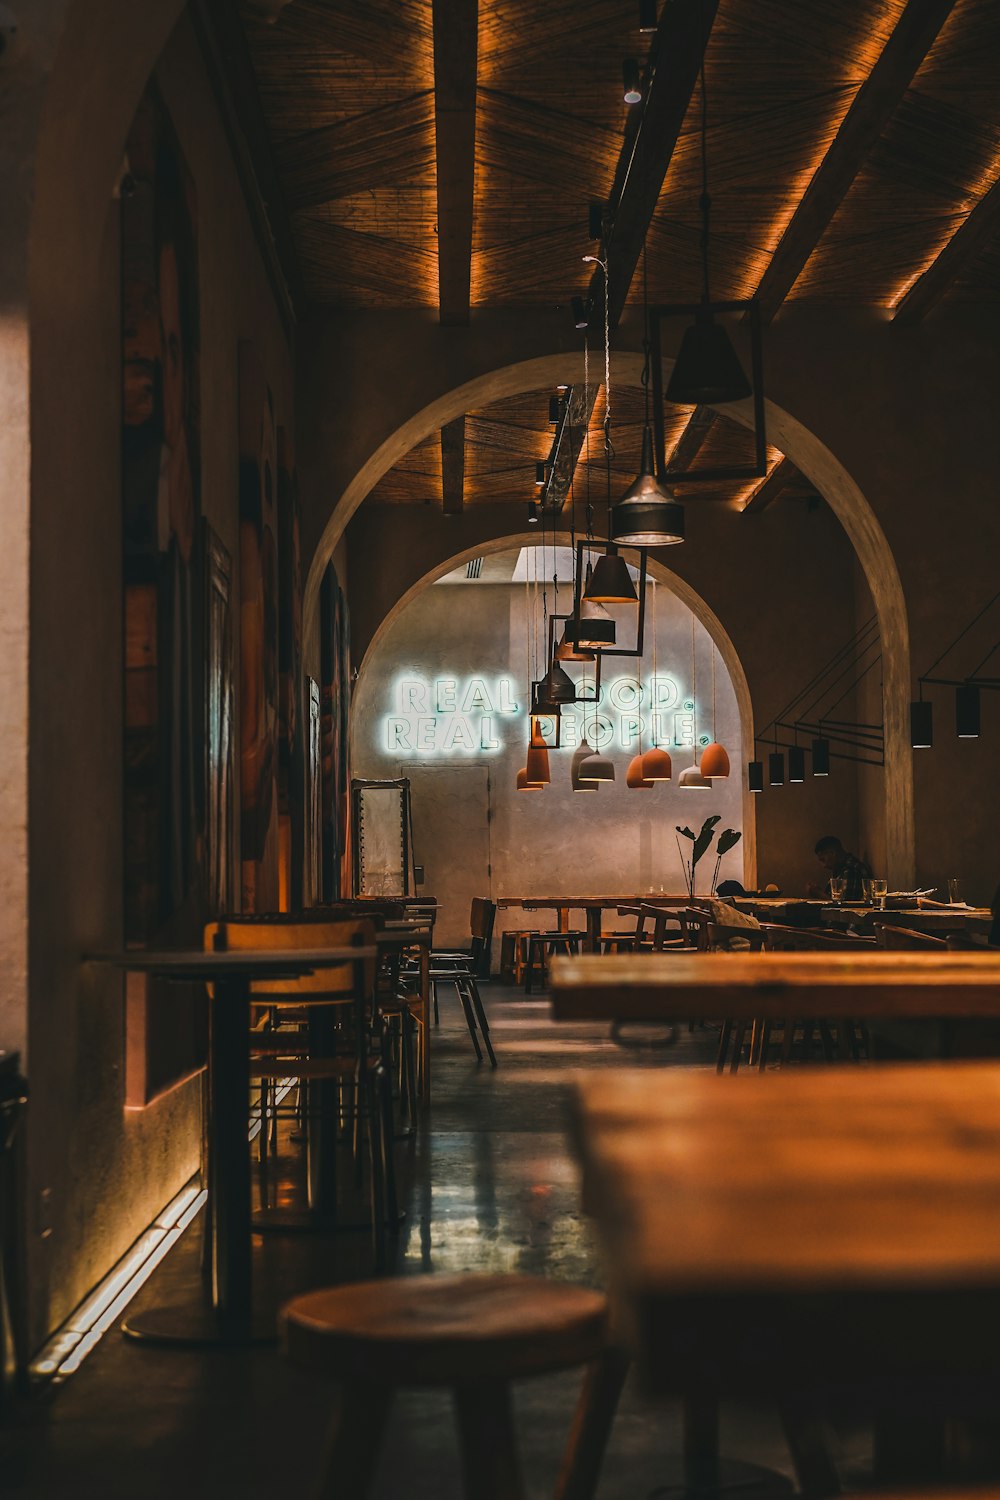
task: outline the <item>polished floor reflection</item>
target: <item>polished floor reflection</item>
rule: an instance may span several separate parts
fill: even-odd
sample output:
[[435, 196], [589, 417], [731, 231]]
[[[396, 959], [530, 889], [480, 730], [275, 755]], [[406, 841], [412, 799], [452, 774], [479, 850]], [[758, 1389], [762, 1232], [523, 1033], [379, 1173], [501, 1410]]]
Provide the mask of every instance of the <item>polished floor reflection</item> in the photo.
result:
[[[398, 1144], [407, 1213], [398, 1244], [397, 1272], [471, 1270], [528, 1272], [600, 1284], [600, 1266], [590, 1228], [580, 1209], [578, 1178], [566, 1131], [568, 1085], [573, 1071], [619, 1065], [624, 1057], [602, 1027], [554, 1027], [545, 1001], [493, 986], [486, 991], [500, 1065], [495, 1073], [476, 1065], [458, 1007], [443, 990], [441, 1026], [434, 1036], [433, 1104], [416, 1135]], [[130, 1344], [111, 1332], [73, 1379], [43, 1395], [0, 1433], [2, 1493], [43, 1497], [102, 1496], [102, 1500], [313, 1493], [327, 1436], [332, 1392], [287, 1367], [274, 1347], [249, 1353], [164, 1351]], [[445, 1392], [402, 1393], [389, 1428], [377, 1489], [378, 1500], [451, 1500], [461, 1494], [453, 1419]], [[680, 1414], [677, 1406], [651, 1406], [629, 1382], [615, 1427], [599, 1492], [601, 1500], [637, 1500], [663, 1481], [668, 1461], [680, 1451]], [[334, 1235], [268, 1234], [256, 1246], [258, 1296], [275, 1307], [298, 1290], [370, 1274], [370, 1253], [365, 1234], [345, 1232]], [[525, 1381], [516, 1392], [518, 1430], [531, 1497], [549, 1495], [577, 1390], [577, 1374]], [[741, 1407], [724, 1412], [723, 1447], [739, 1457], [791, 1472], [775, 1413]], [[181, 1299], [198, 1278], [198, 1234], [191, 1230], [140, 1295], [145, 1303]], [[714, 1031], [683, 1032], [665, 1053], [628, 1052], [628, 1062], [670, 1067], [712, 1065], [717, 1038]], [[283, 1201], [298, 1185], [298, 1154], [280, 1157], [271, 1191]]]

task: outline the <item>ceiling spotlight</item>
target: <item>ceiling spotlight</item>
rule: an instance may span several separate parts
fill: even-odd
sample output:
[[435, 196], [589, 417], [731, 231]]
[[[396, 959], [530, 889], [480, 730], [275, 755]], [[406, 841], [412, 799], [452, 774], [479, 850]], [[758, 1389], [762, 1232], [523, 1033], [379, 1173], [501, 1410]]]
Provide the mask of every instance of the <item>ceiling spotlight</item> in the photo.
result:
[[639, 28], [641, 33], [647, 34], [657, 31], [657, 5], [656, 0], [640, 0], [639, 7]]
[[545, 461], [538, 460], [535, 466], [535, 486], [542, 487], [545, 485], [547, 476], [547, 466]]
[[623, 62], [623, 99], [626, 104], [633, 105], [641, 101], [642, 94], [641, 89], [639, 64], [637, 58], [626, 58]]
[[579, 296], [574, 296], [571, 300], [572, 313], [574, 321], [574, 325], [577, 330], [582, 330], [587, 328], [589, 324], [588, 312], [583, 298]]

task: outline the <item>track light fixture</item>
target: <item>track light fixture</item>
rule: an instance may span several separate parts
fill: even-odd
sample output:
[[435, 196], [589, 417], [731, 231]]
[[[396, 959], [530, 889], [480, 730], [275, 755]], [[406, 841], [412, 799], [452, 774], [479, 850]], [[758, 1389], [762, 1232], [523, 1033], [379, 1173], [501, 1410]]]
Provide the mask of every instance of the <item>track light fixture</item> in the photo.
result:
[[640, 103], [642, 96], [639, 63], [637, 58], [626, 58], [623, 62], [623, 100], [628, 106]]
[[535, 467], [535, 485], [540, 488], [545, 486], [547, 475], [547, 463], [543, 460], [537, 460]]
[[539, 514], [537, 502], [533, 499], [528, 502], [528, 513], [527, 518], [528, 524], [537, 525], [539, 521]]

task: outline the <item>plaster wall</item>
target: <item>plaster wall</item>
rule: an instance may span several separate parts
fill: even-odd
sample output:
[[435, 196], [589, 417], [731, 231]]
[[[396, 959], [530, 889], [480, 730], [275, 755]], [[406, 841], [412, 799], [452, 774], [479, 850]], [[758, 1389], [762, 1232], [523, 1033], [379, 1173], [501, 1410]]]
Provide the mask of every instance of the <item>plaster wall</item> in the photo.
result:
[[[689, 736], [683, 703], [695, 701], [693, 731], [700, 741], [712, 735], [712, 641], [704, 627], [695, 621], [696, 698], [692, 699], [692, 613], [661, 584], [656, 589], [657, 676], [670, 706], [661, 715], [662, 744], [673, 757], [674, 781], [647, 791], [628, 791], [623, 777], [638, 744], [614, 703], [623, 693], [609, 691], [618, 678], [639, 679], [647, 692], [653, 668], [652, 586], [647, 595], [646, 651], [639, 665], [626, 659], [607, 664], [600, 712], [618, 779], [593, 793], [575, 793], [570, 788], [569, 765], [581, 724], [594, 744], [593, 710], [564, 709], [564, 749], [549, 749], [551, 783], [541, 793], [517, 793], [514, 778], [525, 762], [528, 644], [526, 622], [535, 613], [522, 585], [448, 583], [428, 586], [400, 612], [381, 636], [358, 681], [352, 717], [352, 760], [357, 775], [383, 777], [418, 773], [414, 781], [414, 821], [418, 830], [424, 821], [417, 788], [429, 785], [419, 769], [477, 763], [489, 769], [489, 804], [474, 798], [448, 806], [414, 857], [426, 866], [426, 889], [447, 900], [440, 924], [445, 943], [468, 936], [469, 902], [474, 895], [509, 896], [669, 892], [685, 890], [674, 829], [688, 823], [697, 831], [706, 815], [721, 814], [719, 828], [742, 828], [742, 786], [738, 772], [741, 731], [735, 694], [721, 661], [716, 665], [716, 722], [719, 739], [732, 748], [737, 774], [704, 792], [680, 791], [676, 779], [694, 752], [676, 742]], [[483, 679], [496, 709], [488, 726], [501, 748], [490, 752], [457, 750], [424, 755], [414, 749], [421, 720], [410, 717], [397, 729], [392, 720], [407, 695], [406, 682], [455, 678], [460, 698], [471, 679]], [[465, 889], [448, 880], [449, 869], [465, 862], [467, 849], [481, 839], [488, 818], [490, 871], [482, 867], [483, 889]], [[723, 860], [720, 878], [744, 879], [743, 846], [738, 844]], [[496, 686], [500, 678], [510, 679], [519, 713], [501, 711]], [[615, 609], [622, 643], [635, 631], [635, 606]], [[698, 868], [698, 891], [709, 890], [715, 860], [707, 855]], [[498, 931], [524, 924], [523, 912], [498, 913]], [[443, 741], [451, 716], [439, 715], [433, 733]], [[586, 678], [591, 669], [569, 665], [574, 679]], [[468, 718], [478, 732], [479, 714]]]
[[[854, 633], [854, 554], [840, 525], [827, 507], [779, 501], [759, 516], [745, 516], [725, 504], [691, 502], [688, 508], [688, 542], [662, 551], [655, 555], [708, 606], [731, 641], [747, 678], [755, 729], [765, 726]], [[352, 624], [355, 662], [359, 662], [385, 618], [421, 579], [456, 553], [487, 544], [493, 536], [517, 534], [523, 526], [524, 501], [513, 506], [472, 506], [460, 516], [444, 517], [436, 507], [362, 505], [349, 527]], [[784, 890], [801, 892], [820, 872], [812, 852], [817, 837], [835, 831], [849, 848], [864, 840], [858, 817], [858, 783], [853, 764], [837, 760], [829, 779], [808, 778], [804, 785], [770, 789], [756, 798], [756, 878], [761, 885], [774, 881]], [[884, 777], [874, 772], [873, 797], [885, 805]]]
[[[183, 1083], [143, 1110], [126, 1112], [123, 1103], [123, 980], [103, 967], [81, 966], [80, 955], [121, 946], [121, 610], [119, 214], [112, 192], [132, 114], [147, 75], [127, 70], [122, 87], [131, 107], [116, 106], [114, 136], [100, 116], [104, 155], [79, 151], [78, 137], [88, 124], [60, 120], [54, 135], [84, 179], [87, 200], [69, 191], [61, 224], [56, 202], [39, 222], [32, 341], [33, 528], [32, 569], [30, 1061], [29, 1208], [32, 1337], [36, 1343], [64, 1317], [199, 1165], [200, 1081]], [[220, 120], [190, 24], [181, 20], [156, 66], [156, 76], [196, 185], [201, 295], [202, 480], [203, 510], [238, 562], [237, 350], [240, 338], [255, 339], [273, 389], [280, 421], [293, 425], [292, 354], [271, 296]]]

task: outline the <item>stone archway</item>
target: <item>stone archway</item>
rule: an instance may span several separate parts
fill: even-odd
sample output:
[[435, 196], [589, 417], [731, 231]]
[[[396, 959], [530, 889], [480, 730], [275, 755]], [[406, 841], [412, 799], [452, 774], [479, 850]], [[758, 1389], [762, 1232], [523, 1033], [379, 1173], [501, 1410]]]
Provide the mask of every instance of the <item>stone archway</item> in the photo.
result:
[[[862, 566], [878, 617], [882, 646], [885, 737], [886, 855], [891, 881], [909, 885], [915, 872], [915, 849], [912, 758], [909, 743], [910, 646], [906, 605], [898, 569], [882, 527], [860, 488], [832, 451], [786, 409], [767, 401], [768, 438], [814, 483], [840, 522]], [[321, 574], [352, 515], [381, 476], [411, 448], [442, 425], [466, 411], [510, 395], [546, 388], [561, 380], [583, 380], [583, 355], [544, 355], [480, 375], [436, 399], [402, 423], [365, 462], [342, 493], [323, 532], [309, 571], [305, 599], [307, 630], [315, 627]], [[612, 356], [612, 380], [624, 385], [639, 385], [643, 361], [640, 353], [622, 352]], [[725, 414], [749, 427], [753, 421], [750, 401], [725, 406]], [[664, 359], [665, 377], [673, 363]]]
[[[657, 560], [649, 559], [649, 572], [658, 582], [662, 582], [694, 615], [707, 632], [716, 647], [731, 681], [738, 707], [741, 736], [740, 758], [743, 763], [754, 757], [753, 706], [747, 677], [734, 643], [719, 618], [697, 591]], [[385, 633], [412, 601], [445, 574], [474, 558], [538, 544], [536, 535], [527, 532], [498, 537], [477, 546], [461, 550], [439, 564], [406, 590], [383, 619], [371, 640], [358, 669], [356, 681], [360, 686]], [[740, 770], [742, 789], [742, 807], [744, 884], [753, 889], [757, 882], [756, 800], [746, 787], [746, 779]], [[571, 546], [570, 532], [557, 532], [548, 539], [549, 545]]]

